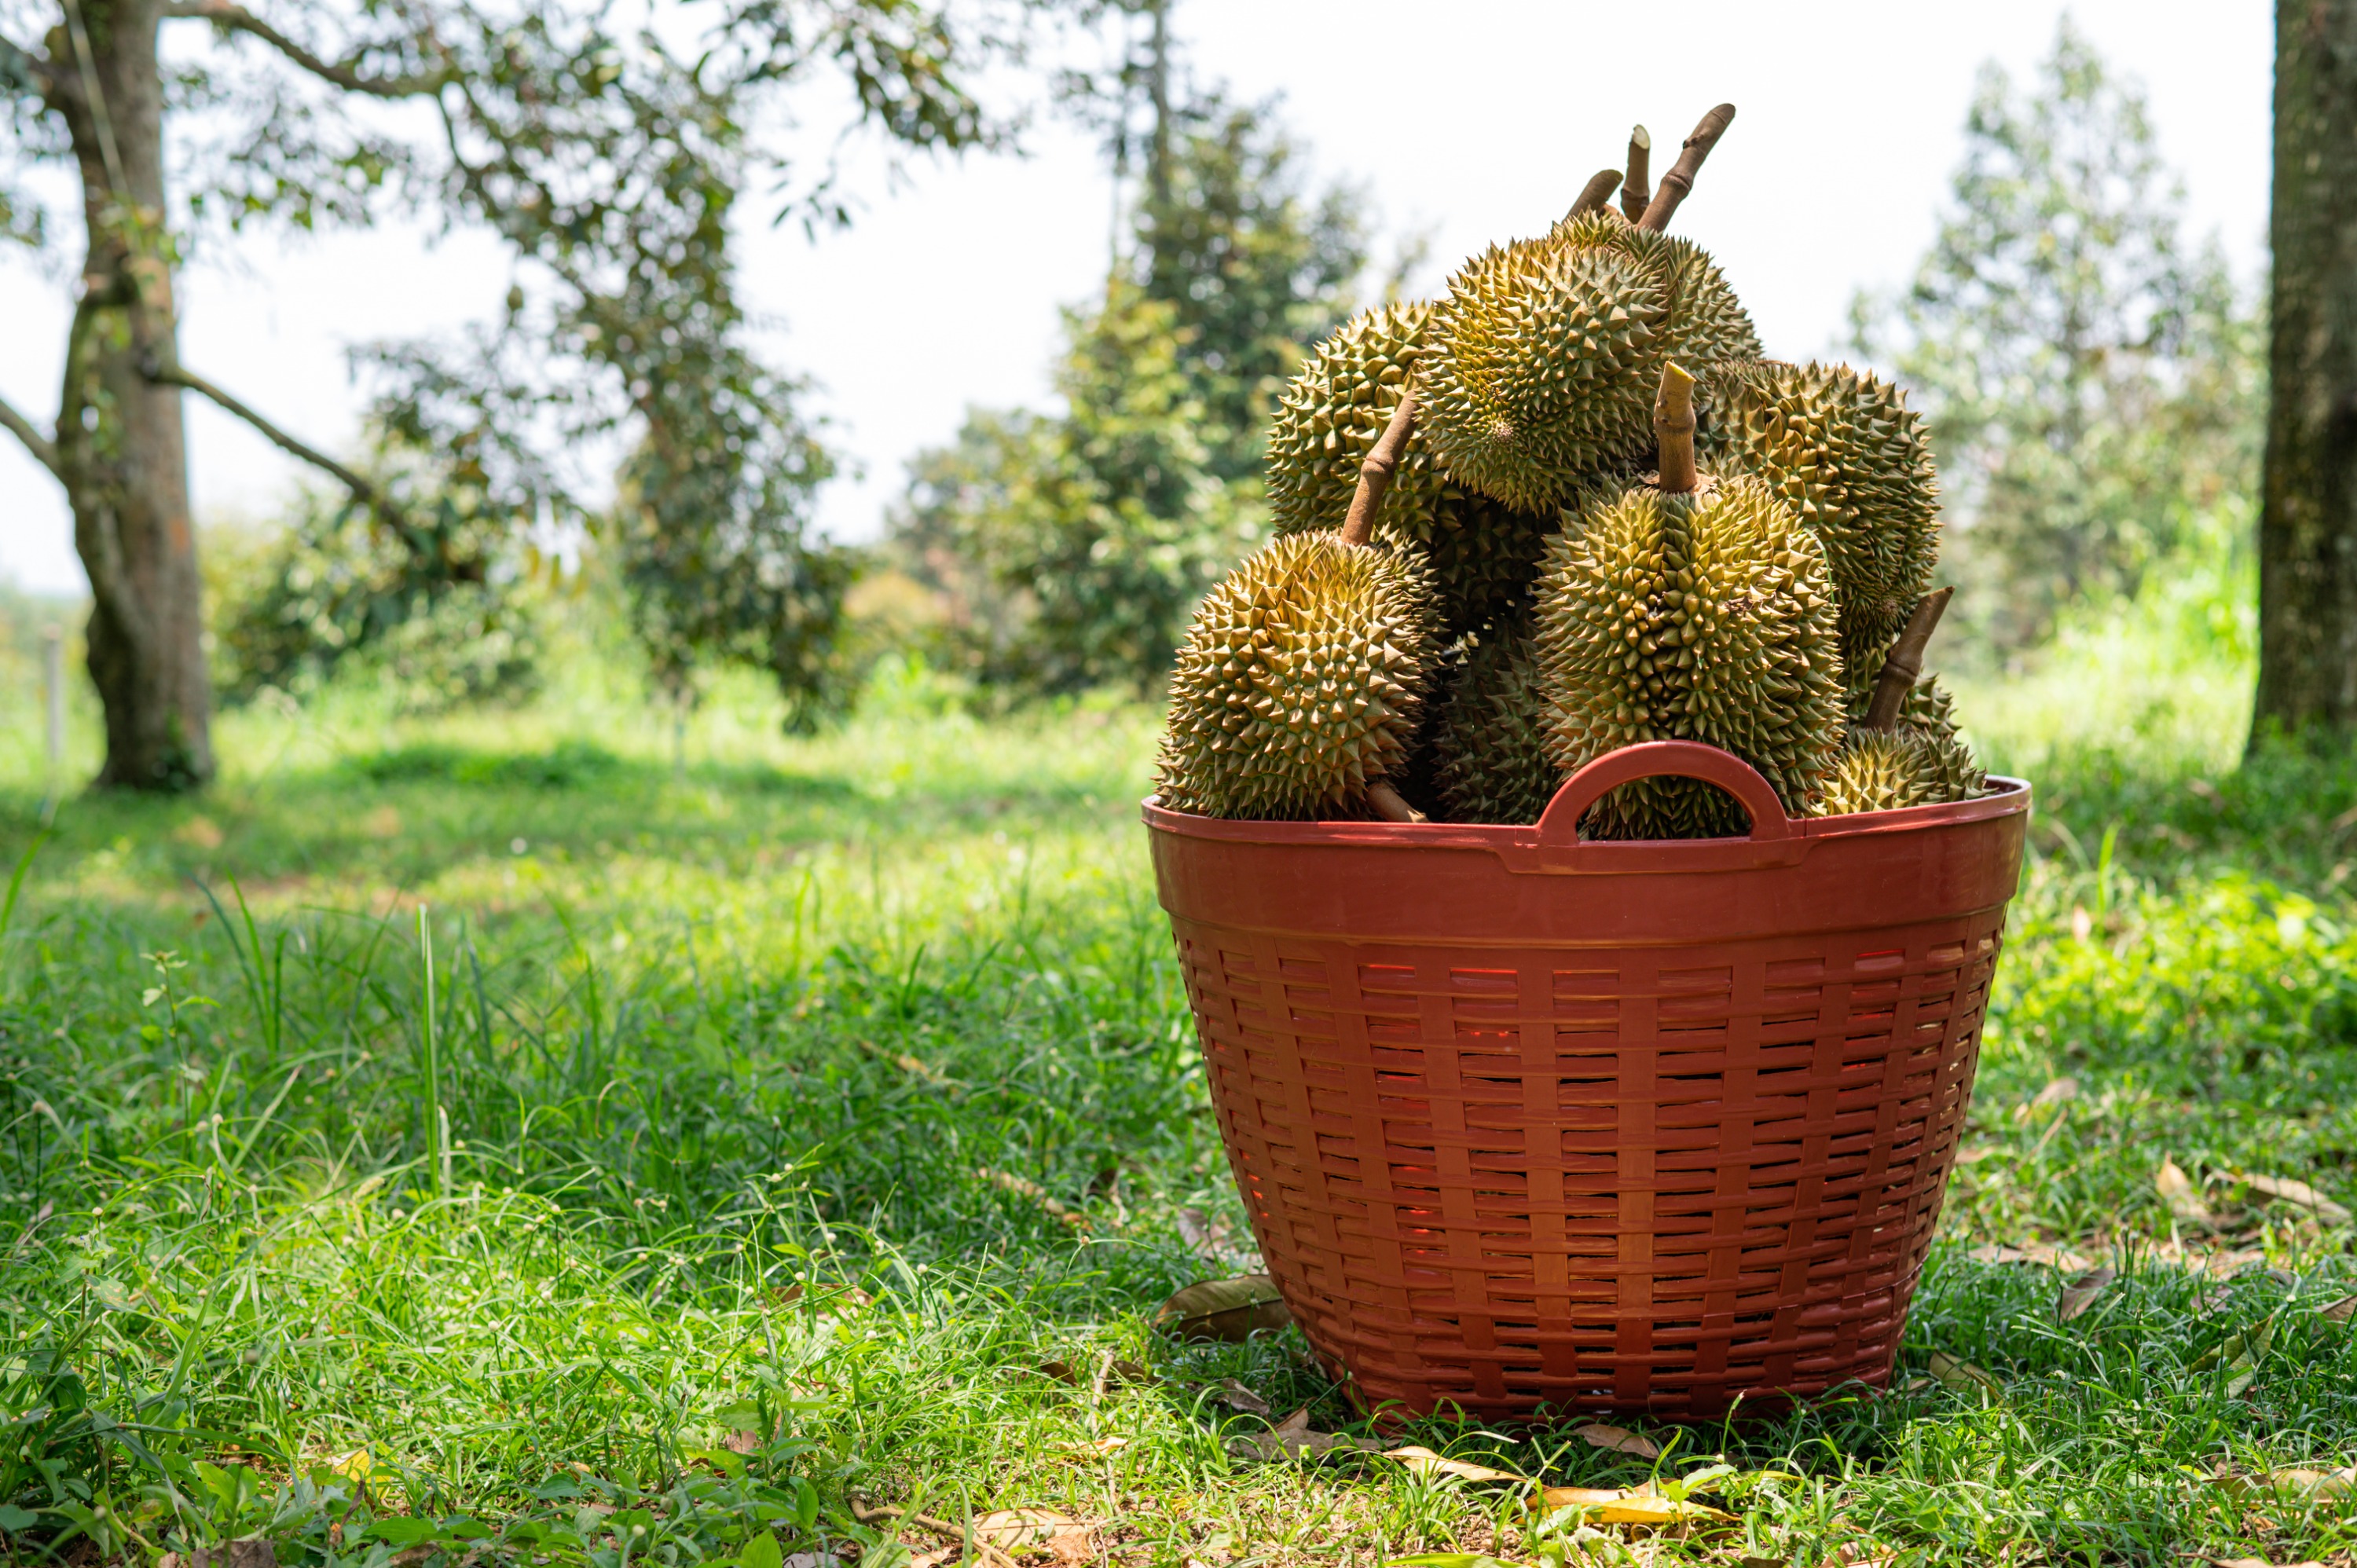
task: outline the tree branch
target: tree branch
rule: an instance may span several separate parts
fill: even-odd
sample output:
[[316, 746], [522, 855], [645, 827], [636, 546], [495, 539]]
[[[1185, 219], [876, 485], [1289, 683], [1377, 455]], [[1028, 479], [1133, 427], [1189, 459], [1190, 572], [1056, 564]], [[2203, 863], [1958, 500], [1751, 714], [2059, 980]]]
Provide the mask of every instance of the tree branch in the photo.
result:
[[398, 77], [366, 76], [359, 70], [360, 55], [339, 63], [321, 58], [231, 0], [173, 0], [161, 13], [167, 19], [205, 19], [226, 30], [246, 33], [266, 43], [299, 67], [339, 87], [382, 98], [401, 98], [434, 92], [453, 80], [453, 73], [447, 69], [421, 74]]
[[1675, 211], [1692, 188], [1693, 179], [1736, 114], [1735, 105], [1724, 102], [1710, 110], [1683, 145], [1680, 156], [1671, 169], [1663, 174], [1651, 201], [1635, 226], [1655, 232], [1664, 231]]
[[53, 442], [40, 435], [38, 429], [4, 399], [0, 397], [0, 425], [16, 435], [35, 458], [62, 482], [65, 476], [64, 467], [57, 447]]
[[140, 368], [149, 381], [192, 390], [247, 424], [282, 450], [324, 471], [347, 487], [356, 498], [391, 519], [399, 515], [373, 484], [356, 472], [283, 430], [229, 392], [177, 365], [165, 365], [152, 356]]

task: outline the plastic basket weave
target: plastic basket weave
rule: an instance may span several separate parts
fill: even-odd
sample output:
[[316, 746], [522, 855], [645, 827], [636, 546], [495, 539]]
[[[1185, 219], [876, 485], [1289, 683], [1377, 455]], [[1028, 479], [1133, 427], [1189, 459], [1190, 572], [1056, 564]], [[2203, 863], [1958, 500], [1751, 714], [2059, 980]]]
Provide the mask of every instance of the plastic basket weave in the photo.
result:
[[[1368, 1402], [1498, 1418], [1606, 1409], [1698, 1416], [1888, 1380], [1963, 1127], [2007, 902], [2017, 887], [2030, 796], [2018, 779], [1969, 802], [1794, 822], [1749, 766], [1707, 746], [1663, 741], [1614, 752], [1566, 780], [1536, 828], [1227, 822], [1145, 807], [1161, 899], [1171, 918], [1223, 1140], [1269, 1270], [1315, 1350]], [[1653, 843], [1580, 842], [1576, 826], [1587, 806], [1617, 784], [1664, 773], [1703, 779], [1736, 796], [1752, 817], [1748, 839]]]

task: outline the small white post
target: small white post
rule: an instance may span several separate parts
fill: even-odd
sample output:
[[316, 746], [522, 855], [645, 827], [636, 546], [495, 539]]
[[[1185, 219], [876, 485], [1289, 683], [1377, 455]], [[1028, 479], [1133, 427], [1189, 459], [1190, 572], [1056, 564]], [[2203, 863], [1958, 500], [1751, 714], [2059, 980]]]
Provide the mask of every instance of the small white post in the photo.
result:
[[42, 813], [44, 824], [53, 819], [62, 792], [65, 743], [63, 635], [61, 627], [51, 625], [44, 628], [44, 677], [46, 709], [47, 790]]

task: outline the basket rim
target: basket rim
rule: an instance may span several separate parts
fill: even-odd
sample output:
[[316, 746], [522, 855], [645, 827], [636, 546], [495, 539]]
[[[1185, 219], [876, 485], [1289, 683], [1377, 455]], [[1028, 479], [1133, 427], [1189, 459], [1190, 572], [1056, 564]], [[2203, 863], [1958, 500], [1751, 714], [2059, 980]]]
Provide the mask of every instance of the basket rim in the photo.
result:
[[[1518, 859], [1540, 850], [1539, 826], [1416, 822], [1413, 823], [1343, 820], [1275, 821], [1221, 819], [1169, 809], [1151, 793], [1140, 801], [1142, 821], [1150, 830], [1178, 837], [1240, 843], [1486, 850]], [[1791, 820], [1789, 838], [1810, 843], [1887, 834], [1918, 832], [2028, 814], [2032, 808], [2032, 786], [2025, 779], [1987, 775], [1988, 792], [1973, 800], [1864, 813]], [[1582, 851], [1656, 855], [1708, 849], [1722, 854], [1736, 846], [1770, 847], [1771, 841], [1743, 837], [1697, 840], [1579, 841]]]

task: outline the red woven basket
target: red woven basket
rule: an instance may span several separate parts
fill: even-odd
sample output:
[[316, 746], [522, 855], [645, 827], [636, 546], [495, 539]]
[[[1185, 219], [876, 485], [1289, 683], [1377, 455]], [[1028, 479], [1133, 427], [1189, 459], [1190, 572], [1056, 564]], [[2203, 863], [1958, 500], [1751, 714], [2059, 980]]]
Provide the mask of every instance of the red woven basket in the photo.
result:
[[[1795, 822], [1749, 765], [1705, 745], [1663, 741], [1614, 752], [1566, 781], [1537, 827], [1224, 822], [1145, 806], [1161, 900], [1171, 918], [1225, 1146], [1271, 1273], [1315, 1350], [1368, 1402], [1510, 1418], [1596, 1409], [1700, 1416], [1888, 1380], [1964, 1123], [2006, 905], [2017, 886], [2031, 797], [2018, 779], [1969, 802]], [[1587, 806], [1617, 784], [1664, 773], [1705, 779], [1735, 796], [1752, 817], [1749, 838], [1692, 842], [1580, 842], [1576, 824]]]

